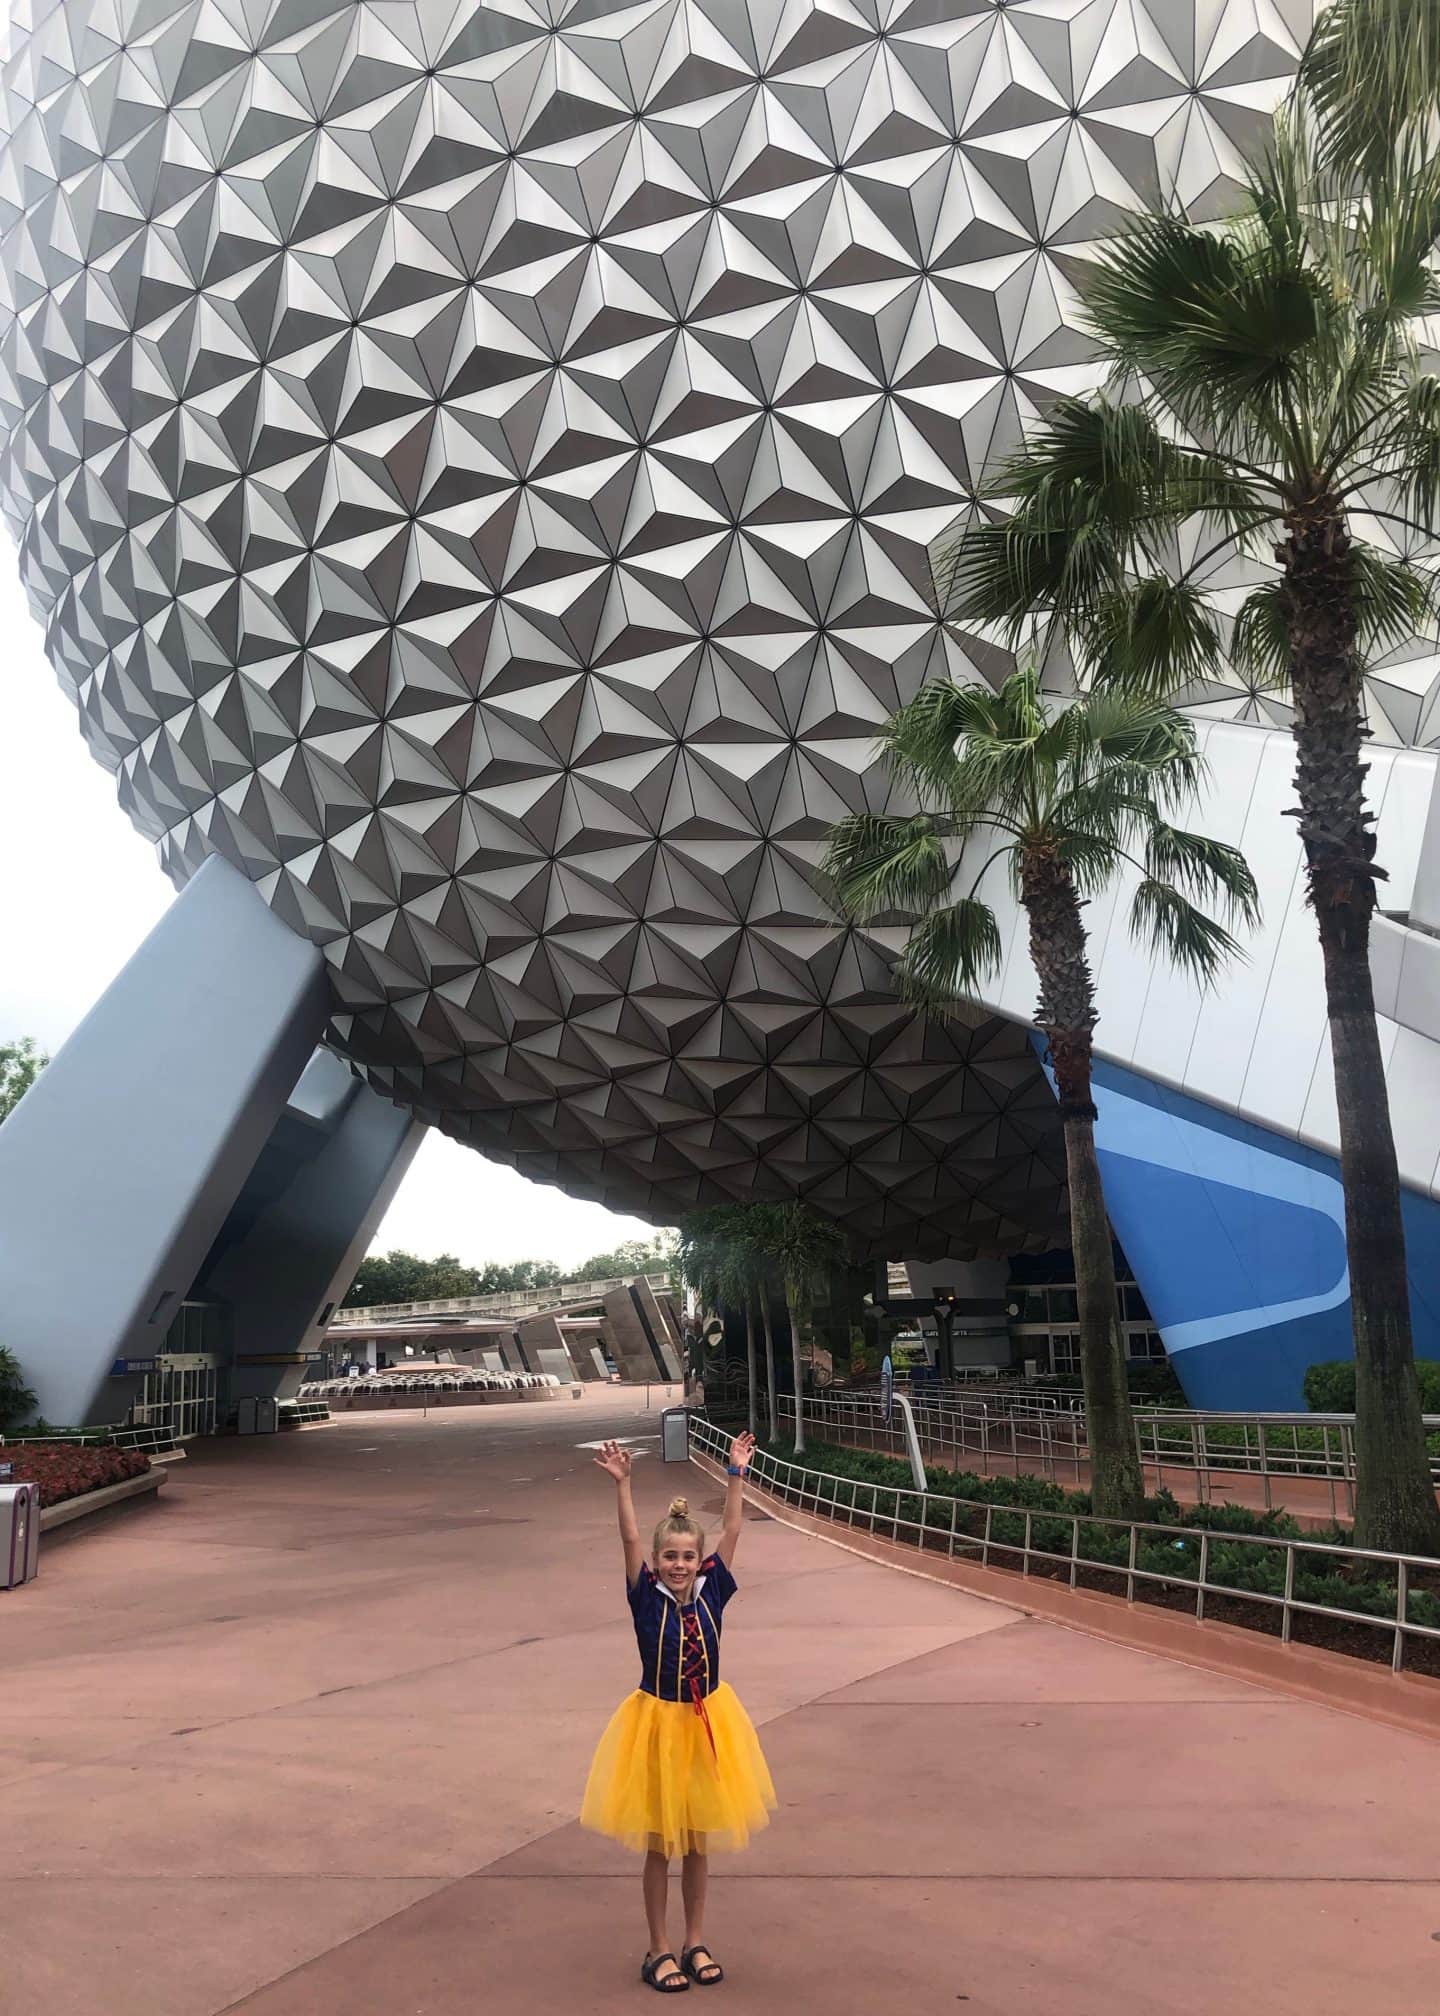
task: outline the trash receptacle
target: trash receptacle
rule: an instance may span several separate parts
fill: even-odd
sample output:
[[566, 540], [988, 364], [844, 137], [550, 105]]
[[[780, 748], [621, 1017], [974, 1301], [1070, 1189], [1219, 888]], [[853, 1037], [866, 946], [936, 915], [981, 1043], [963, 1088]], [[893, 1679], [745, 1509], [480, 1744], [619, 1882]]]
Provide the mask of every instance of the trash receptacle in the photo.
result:
[[12, 1588], [32, 1580], [38, 1571], [38, 1548], [40, 1532], [40, 1501], [38, 1485], [32, 1482], [0, 1484], [0, 1589]]
[[660, 1416], [660, 1427], [662, 1462], [688, 1462], [688, 1438], [689, 1408], [681, 1406], [662, 1410]]
[[255, 1433], [260, 1434], [272, 1434], [278, 1432], [279, 1424], [278, 1400], [273, 1397], [263, 1397], [255, 1399]]

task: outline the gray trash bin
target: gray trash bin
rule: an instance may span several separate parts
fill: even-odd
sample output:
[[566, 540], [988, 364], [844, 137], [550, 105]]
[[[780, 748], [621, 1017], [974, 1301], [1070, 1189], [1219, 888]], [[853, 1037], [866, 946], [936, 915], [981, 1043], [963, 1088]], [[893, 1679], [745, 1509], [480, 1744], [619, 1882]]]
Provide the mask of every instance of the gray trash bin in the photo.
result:
[[27, 1582], [37, 1574], [40, 1527], [40, 1498], [38, 1485], [32, 1482], [0, 1484], [0, 1589], [12, 1588]]
[[279, 1403], [275, 1397], [262, 1397], [255, 1400], [255, 1425], [254, 1432], [258, 1434], [272, 1434], [278, 1432], [279, 1424]]
[[661, 1453], [663, 1462], [687, 1462], [689, 1453], [688, 1444], [689, 1409], [683, 1406], [664, 1409], [660, 1414]]

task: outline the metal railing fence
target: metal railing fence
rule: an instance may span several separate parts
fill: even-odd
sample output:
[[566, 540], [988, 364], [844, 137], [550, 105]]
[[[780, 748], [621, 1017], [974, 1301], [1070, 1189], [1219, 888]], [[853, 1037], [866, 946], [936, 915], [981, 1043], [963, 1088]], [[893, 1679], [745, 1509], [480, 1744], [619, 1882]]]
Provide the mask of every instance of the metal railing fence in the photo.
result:
[[[1285, 1487], [1301, 1479], [1323, 1484], [1331, 1517], [1354, 1516], [1356, 1465], [1353, 1416], [1341, 1415], [1180, 1411], [1136, 1408], [1138, 1454], [1155, 1489], [1173, 1482], [1208, 1504], [1238, 1476], [1257, 1479], [1266, 1510], [1281, 1502]], [[959, 1468], [966, 1457], [978, 1458], [984, 1468], [1014, 1475], [1035, 1475], [1075, 1487], [1082, 1485], [1089, 1456], [1084, 1409], [1034, 1405], [1021, 1396], [949, 1392], [914, 1397], [911, 1402], [923, 1456]], [[863, 1447], [903, 1453], [903, 1433], [898, 1420], [887, 1427], [873, 1393], [833, 1393], [805, 1398], [806, 1426]], [[794, 1397], [781, 1395], [777, 1403], [780, 1429], [794, 1428]], [[1440, 1417], [1426, 1417], [1427, 1432], [1440, 1436]], [[1440, 1458], [1432, 1454], [1432, 1472], [1440, 1481]]]
[[[1440, 1561], [1307, 1540], [1104, 1518], [1074, 1511], [1013, 1507], [828, 1473], [759, 1449], [750, 1463], [754, 1484], [798, 1509], [915, 1548], [1065, 1582], [1073, 1589], [1107, 1580], [1132, 1603], [1142, 1588], [1194, 1597], [1193, 1616], [1203, 1623], [1209, 1598], [1279, 1611], [1281, 1643], [1291, 1643], [1298, 1616], [1364, 1626], [1391, 1633], [1390, 1665], [1401, 1673], [1412, 1641], [1440, 1641], [1440, 1622], [1423, 1622], [1418, 1610], [1440, 1621], [1440, 1597], [1423, 1587], [1411, 1588], [1415, 1578], [1440, 1579]], [[1372, 1578], [1358, 1586], [1386, 1596], [1383, 1612], [1320, 1602], [1304, 1590], [1312, 1559], [1351, 1570], [1366, 1563]], [[698, 1414], [690, 1414], [690, 1447], [723, 1462], [731, 1446], [728, 1433]], [[1279, 1557], [1278, 1589], [1250, 1586]], [[1163, 1568], [1155, 1560], [1162, 1553], [1175, 1558]]]
[[83, 1430], [62, 1430], [30, 1434], [0, 1435], [0, 1447], [13, 1447], [31, 1444], [73, 1444], [79, 1446], [103, 1443], [153, 1454], [171, 1451], [179, 1445], [174, 1429], [168, 1426], [119, 1424], [114, 1426], [98, 1426]]

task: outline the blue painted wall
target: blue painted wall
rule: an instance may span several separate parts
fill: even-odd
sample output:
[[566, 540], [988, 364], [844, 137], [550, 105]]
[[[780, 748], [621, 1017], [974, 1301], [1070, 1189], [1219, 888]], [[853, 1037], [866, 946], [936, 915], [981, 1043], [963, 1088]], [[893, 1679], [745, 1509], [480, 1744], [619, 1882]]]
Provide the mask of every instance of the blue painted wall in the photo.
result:
[[[1110, 1218], [1193, 1405], [1206, 1408], [1293, 1409], [1304, 1407], [1302, 1380], [1308, 1364], [1352, 1354], [1342, 1195], [1337, 1161], [1114, 1065], [1096, 1065], [1097, 1140]], [[1417, 1356], [1440, 1358], [1440, 1204], [1407, 1191], [1404, 1203]]]

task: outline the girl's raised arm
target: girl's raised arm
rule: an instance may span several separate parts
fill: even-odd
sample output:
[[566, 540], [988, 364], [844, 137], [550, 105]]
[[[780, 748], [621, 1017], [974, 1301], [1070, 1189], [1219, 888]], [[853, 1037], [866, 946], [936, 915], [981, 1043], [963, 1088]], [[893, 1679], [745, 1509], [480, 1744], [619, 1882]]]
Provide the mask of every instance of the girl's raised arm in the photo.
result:
[[624, 1553], [627, 1587], [634, 1584], [644, 1564], [645, 1554], [633, 1503], [630, 1478], [632, 1454], [611, 1440], [604, 1443], [600, 1455], [595, 1458], [596, 1463], [616, 1484], [619, 1527]]
[[744, 1497], [743, 1482], [756, 1447], [754, 1436], [745, 1431], [735, 1438], [729, 1456], [729, 1471], [721, 1535], [715, 1551], [728, 1568], [731, 1564], [742, 1526]]

